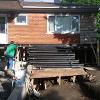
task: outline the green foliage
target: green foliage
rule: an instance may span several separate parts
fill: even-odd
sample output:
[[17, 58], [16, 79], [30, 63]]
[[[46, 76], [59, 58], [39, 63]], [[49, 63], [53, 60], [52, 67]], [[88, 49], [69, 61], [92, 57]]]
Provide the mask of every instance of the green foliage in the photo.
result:
[[[62, 0], [61, 4], [64, 5], [68, 4], [72, 4], [85, 5], [99, 5], [100, 7], [100, 0]], [[97, 39], [99, 39], [100, 41], [100, 11], [97, 15], [96, 21], [97, 35]]]
[[97, 40], [100, 40], [100, 34], [97, 33]]
[[100, 11], [97, 15], [96, 20], [97, 29], [100, 29]]
[[99, 39], [100, 41], [100, 11], [97, 15], [96, 19], [96, 23], [97, 33], [97, 39]]
[[62, 0], [62, 2], [60, 3], [65, 4], [74, 4], [87, 5], [100, 5], [100, 0]]

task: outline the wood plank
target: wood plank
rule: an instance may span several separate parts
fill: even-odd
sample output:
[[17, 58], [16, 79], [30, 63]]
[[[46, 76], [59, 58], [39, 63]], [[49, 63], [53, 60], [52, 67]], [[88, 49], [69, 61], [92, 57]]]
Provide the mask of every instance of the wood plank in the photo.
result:
[[44, 70], [35, 70], [37, 69], [33, 70], [32, 71], [32, 72], [30, 76], [30, 79], [35, 78], [43, 78], [56, 77], [67, 76], [71, 76], [82, 75], [86, 75], [87, 74], [84, 70], [83, 68], [65, 68], [67, 69], [56, 70], [58, 69]]

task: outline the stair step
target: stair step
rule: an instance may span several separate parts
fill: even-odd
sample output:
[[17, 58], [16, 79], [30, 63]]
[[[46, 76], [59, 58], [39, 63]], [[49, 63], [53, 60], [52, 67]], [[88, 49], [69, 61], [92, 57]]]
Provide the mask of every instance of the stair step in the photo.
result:
[[54, 63], [58, 62], [58, 63], [62, 62], [60, 63], [64, 62], [65, 64], [65, 62], [74, 63], [79, 63], [79, 60], [69, 60], [71, 59], [67, 60], [64, 60], [58, 59], [59, 60], [55, 59], [51, 60], [47, 59], [43, 60], [38, 60], [30, 59], [28, 60], [36, 63], [45, 62], [43, 63], [49, 62], [47, 63], [52, 62], [56, 62]]
[[39, 51], [35, 50], [37, 51], [33, 50], [35, 51], [31, 50], [30, 49], [29, 53], [59, 53], [56, 51]]
[[56, 61], [52, 62], [44, 62], [40, 61], [42, 62], [29, 61], [30, 63], [37, 64], [70, 64], [71, 62], [70, 61], [64, 62], [54, 62]]
[[52, 56], [50, 55], [55, 56], [75, 56], [75, 54], [67, 54], [57, 53], [51, 54], [53, 53], [29, 53], [30, 56], [35, 55], [33, 56], [37, 55], [42, 56], [46, 55], [47, 56]]
[[84, 65], [83, 64], [79, 64], [75, 65], [65, 64], [67, 65], [51, 65], [53, 66], [49, 65], [34, 65], [34, 67], [39, 68], [74, 68], [77, 67], [75, 68], [79, 67], [83, 67]]
[[83, 64], [79, 64], [81, 63], [77, 64], [71, 64], [72, 67], [83, 67], [85, 65]]
[[61, 44], [62, 45], [58, 44], [52, 44], [54, 45], [46, 44], [42, 44], [44, 45], [38, 44], [40, 45], [34, 45], [27, 48], [30, 49], [37, 49], [48, 50], [46, 49], [50, 50], [60, 48], [66, 48], [66, 46]]
[[63, 68], [70, 67], [78, 67], [83, 66], [83, 64], [79, 64], [79, 60], [76, 60], [75, 58], [75, 54], [76, 53], [72, 52], [72, 48], [71, 47], [67, 47], [64, 45], [35, 45], [33, 46], [28, 48], [27, 53], [28, 53], [28, 57], [27, 61], [30, 62], [28, 63], [34, 65], [35, 67], [48, 68], [57, 68], [57, 67], [61, 68], [65, 67]]
[[50, 66], [48, 67], [57, 66], [70, 66], [70, 63], [40, 63], [36, 64], [38, 63], [29, 62], [29, 64], [31, 64], [35, 66]]
[[41, 58], [43, 57], [39, 58], [41, 57], [38, 58], [34, 57], [30, 57], [26, 60], [70, 60], [68, 59], [73, 60], [75, 60], [75, 57], [69, 57], [71, 58], [67, 57], [51, 57]]
[[63, 62], [44, 62], [40, 61], [42, 62], [29, 61], [30, 63], [35, 64], [60, 64], [58, 65], [63, 64], [79, 64], [79, 62], [73, 62], [69, 61]]
[[29, 56], [28, 59], [75, 59], [75, 56]]

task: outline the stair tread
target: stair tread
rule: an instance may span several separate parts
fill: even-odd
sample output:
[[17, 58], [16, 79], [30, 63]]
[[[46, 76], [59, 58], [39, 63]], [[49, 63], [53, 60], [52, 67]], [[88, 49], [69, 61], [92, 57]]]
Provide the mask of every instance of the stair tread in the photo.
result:
[[60, 67], [58, 68], [66, 67], [64, 68], [69, 67], [79, 67], [84, 65], [82, 64], [80, 64], [78, 59], [75, 59], [75, 54], [70, 47], [66, 47], [63, 45], [59, 46], [61, 45], [56, 46], [58, 45], [53, 46], [43, 45], [40, 45], [38, 46], [29, 47], [28, 49], [28, 52], [27, 52], [29, 56], [28, 57], [27, 62], [28, 60], [29, 64], [31, 64], [37, 67], [46, 68], [55, 68]]
[[65, 61], [65, 62], [68, 61], [75, 62], [79, 62], [79, 60], [71, 59], [66, 59], [68, 60], [64, 59], [47, 59], [43, 60], [45, 59], [40, 60], [42, 59], [38, 60], [33, 58], [34, 59], [28, 59], [28, 60], [41, 62], [42, 60], [43, 62], [50, 61], [54, 62], [57, 61], [62, 61], [60, 62]]
[[76, 60], [75, 59], [74, 57], [70, 57], [70, 58], [68, 57], [64, 58], [66, 57], [60, 58], [62, 57], [58, 58], [59, 57], [55, 58], [53, 57], [49, 58], [51, 57], [47, 58], [39, 58], [41, 57], [37, 58], [36, 57], [34, 58], [35, 57], [31, 57], [27, 59], [29, 60], [33, 59], [31, 60], [70, 60], [68, 59], [72, 60]]
[[81, 64], [75, 65], [65, 64], [67, 65], [51, 65], [53, 66], [49, 65], [34, 65], [34, 67], [39, 68], [65, 68], [70, 67], [68, 68], [75, 67], [83, 67], [85, 65]]
[[45, 55], [52, 55], [59, 56], [61, 55], [66, 56], [75, 56], [75, 54], [69, 54], [57, 53], [51, 54], [53, 53], [29, 53], [29, 55], [40, 55], [38, 56]]
[[35, 64], [60, 64], [73, 63], [77, 63], [78, 65], [78, 62], [73, 62], [69, 61], [63, 62], [41, 62], [29, 61]]

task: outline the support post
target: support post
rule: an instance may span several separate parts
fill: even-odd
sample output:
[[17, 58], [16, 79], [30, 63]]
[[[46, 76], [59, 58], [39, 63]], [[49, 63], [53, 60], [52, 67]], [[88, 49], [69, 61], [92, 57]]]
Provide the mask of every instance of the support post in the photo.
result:
[[61, 76], [59, 76], [57, 82], [58, 80], [58, 84], [61, 85]]
[[44, 88], [47, 89], [47, 85], [45, 80], [44, 83]]
[[76, 76], [73, 76], [72, 79], [73, 83], [77, 82], [76, 81]]

